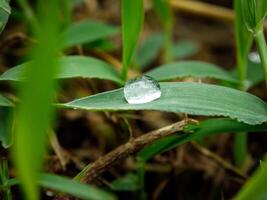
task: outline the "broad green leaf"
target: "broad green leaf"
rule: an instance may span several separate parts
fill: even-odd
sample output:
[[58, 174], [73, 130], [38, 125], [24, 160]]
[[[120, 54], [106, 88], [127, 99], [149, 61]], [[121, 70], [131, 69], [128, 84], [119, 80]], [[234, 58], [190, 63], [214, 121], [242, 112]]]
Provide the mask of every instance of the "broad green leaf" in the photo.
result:
[[88, 185], [82, 184], [76, 181], [60, 176], [49, 174], [43, 174], [39, 182], [40, 185], [47, 188], [55, 190], [61, 192], [73, 195], [82, 199], [91, 200], [115, 200], [116, 198], [111, 194], [104, 191]]
[[190, 56], [196, 53], [197, 53], [198, 49], [198, 45], [194, 42], [185, 40], [184, 41], [180, 41], [175, 43], [172, 48], [172, 55], [174, 59], [180, 59], [185, 57]]
[[247, 69], [247, 58], [252, 42], [252, 37], [253, 39], [252, 33], [248, 31], [245, 25], [245, 20], [242, 12], [241, 1], [243, 0], [234, 0], [235, 18], [235, 35], [236, 43], [237, 63], [237, 67], [241, 86], [244, 86], [246, 77]]
[[123, 93], [123, 88], [83, 98], [65, 104], [61, 104], [58, 106], [95, 111], [104, 111], [139, 110], [156, 110], [170, 112], [178, 112], [187, 113], [192, 115], [215, 116], [223, 116], [232, 118], [250, 124], [259, 124], [267, 121], [267, 105], [259, 98], [248, 93], [225, 87], [215, 85], [196, 83], [189, 83], [181, 82], [177, 83], [160, 83], [162, 93], [161, 98], [150, 103], [140, 104], [129, 104], [125, 101]]
[[8, 99], [0, 94], [0, 106], [3, 107], [9, 107], [13, 106], [13, 103]]
[[138, 176], [135, 174], [129, 173], [125, 175], [125, 176], [114, 181], [113, 181], [111, 185], [113, 190], [118, 191], [135, 191], [140, 190], [140, 184]]
[[[119, 76], [118, 72], [110, 65], [106, 63], [103, 61], [90, 57], [80, 56], [68, 56], [60, 59], [60, 67], [61, 65], [60, 71], [57, 75], [56, 73], [56, 78], [62, 79], [73, 78], [94, 78], [105, 79], [114, 81], [118, 83], [122, 83], [122, 81]], [[27, 79], [24, 74], [22, 74], [24, 68], [33, 64], [33, 62], [29, 62], [17, 66], [12, 68], [4, 73], [0, 76], [0, 81], [18, 81]], [[23, 75], [25, 76], [20, 76]]]
[[206, 78], [212, 78], [220, 80], [228, 81], [229, 82], [236, 83], [239, 81], [235, 79], [230, 75], [230, 74], [219, 67], [215, 65], [199, 61], [183, 61], [179, 62], [168, 64], [163, 65], [148, 72], [146, 74], [154, 78], [159, 81], [173, 80], [174, 79], [189, 77]]
[[85, 20], [87, 21], [83, 21], [72, 24], [66, 31], [65, 36], [65, 47], [69, 47], [77, 45], [79, 45], [96, 41], [100, 39], [106, 38], [112, 36], [113, 36], [119, 32], [118, 28], [101, 22], [93, 21]]
[[3, 147], [6, 148], [10, 147], [12, 143], [12, 123], [13, 121], [11, 117], [13, 112], [12, 108], [6, 107], [0, 107], [0, 140], [1, 142]]
[[[206, 136], [210, 136], [212, 135], [225, 133], [242, 132], [263, 132], [267, 130], [267, 124], [257, 125], [251, 125], [236, 121], [231, 119], [223, 118], [218, 118], [216, 119], [210, 119], [203, 121], [198, 124], [191, 124], [187, 126], [184, 130], [185, 133], [180, 135], [174, 135], [155, 142], [151, 145], [142, 150], [138, 153], [138, 157], [144, 160], [148, 160], [158, 153], [161, 153], [174, 148], [178, 146], [187, 142], [196, 140], [201, 139]], [[238, 133], [241, 134], [243, 133]]]
[[135, 49], [136, 48], [139, 36], [142, 29], [144, 19], [144, 15], [143, 0], [136, 0], [132, 1], [126, 0], [122, 0], [121, 3], [121, 10], [122, 26], [122, 30], [123, 54], [122, 52], [123, 62], [122, 77], [125, 81], [127, 78], [127, 74], [128, 68], [131, 62]]
[[138, 48], [137, 52], [136, 52], [134, 61], [136, 65], [140, 68], [144, 68], [149, 64], [157, 57], [160, 52], [163, 42], [163, 37], [161, 33], [155, 33], [147, 38], [141, 45], [140, 48]]
[[55, 96], [55, 83], [54, 78], [58, 71], [58, 63], [56, 57], [61, 51], [61, 45], [63, 42], [60, 20], [60, 0], [48, 0], [50, 1], [37, 0], [37, 17], [38, 27], [35, 27], [34, 36], [38, 42], [34, 44], [35, 46], [31, 48], [30, 56], [35, 61], [23, 70], [23, 74], [28, 80], [22, 85], [20, 85], [19, 97], [21, 101], [19, 105], [14, 128], [14, 142], [12, 154], [16, 172], [21, 183], [22, 188], [25, 195], [25, 199], [30, 200], [40, 200], [40, 193], [38, 185], [39, 177], [39, 172], [42, 168], [43, 160], [46, 148], [47, 140], [47, 133], [51, 128], [53, 120], [53, 114], [54, 106], [51, 106]]
[[11, 8], [9, 4], [9, 1], [7, 0], [0, 0], [0, 33], [2, 32], [8, 20], [9, 16], [11, 13]]

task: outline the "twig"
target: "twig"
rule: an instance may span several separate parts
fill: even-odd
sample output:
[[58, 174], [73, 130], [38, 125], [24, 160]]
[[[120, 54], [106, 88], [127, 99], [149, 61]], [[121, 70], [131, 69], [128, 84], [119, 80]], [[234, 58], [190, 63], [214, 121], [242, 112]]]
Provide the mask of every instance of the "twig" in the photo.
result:
[[[196, 121], [192, 119], [187, 119], [153, 131], [136, 138], [129, 141], [125, 144], [120, 146], [114, 150], [107, 154], [101, 157], [93, 163], [85, 168], [76, 178], [78, 180], [83, 183], [90, 183], [98, 177], [104, 172], [111, 167], [116, 163], [121, 160], [139, 151], [145, 147], [160, 139], [171, 135], [175, 133], [183, 130], [185, 126], [189, 123], [195, 123]], [[63, 196], [59, 195], [54, 198], [54, 200], [66, 200], [71, 199], [67, 196]]]

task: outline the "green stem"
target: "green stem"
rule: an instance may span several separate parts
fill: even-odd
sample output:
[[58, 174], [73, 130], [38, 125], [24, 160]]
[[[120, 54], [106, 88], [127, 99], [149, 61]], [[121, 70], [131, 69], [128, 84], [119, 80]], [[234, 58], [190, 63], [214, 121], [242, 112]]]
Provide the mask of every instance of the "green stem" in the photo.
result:
[[172, 24], [168, 25], [166, 25], [164, 33], [164, 45], [165, 49], [164, 56], [164, 62], [167, 63], [171, 62], [173, 60], [172, 47], [173, 49], [172, 33], [173, 32], [172, 28]]
[[260, 31], [258, 31], [254, 36], [259, 53], [261, 60], [262, 66], [264, 70], [265, 80], [267, 86], [267, 49], [266, 42], [263, 30]]
[[240, 167], [241, 167], [244, 162], [245, 158], [246, 158], [247, 150], [247, 133], [235, 133], [234, 136], [234, 160], [236, 165]]

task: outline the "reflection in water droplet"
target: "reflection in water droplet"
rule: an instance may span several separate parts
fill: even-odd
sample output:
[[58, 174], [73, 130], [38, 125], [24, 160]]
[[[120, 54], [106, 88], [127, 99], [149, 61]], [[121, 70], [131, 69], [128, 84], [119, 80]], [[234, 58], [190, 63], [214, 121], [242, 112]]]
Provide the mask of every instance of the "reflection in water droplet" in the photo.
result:
[[251, 62], [257, 63], [261, 63], [261, 61], [260, 57], [258, 53], [254, 51], [254, 52], [249, 53], [248, 57]]
[[147, 103], [157, 99], [160, 98], [161, 94], [160, 86], [157, 81], [152, 78], [148, 76], [144, 75], [144, 76], [137, 77], [128, 81], [125, 86], [124, 89], [124, 96], [128, 103], [131, 104], [138, 104]]

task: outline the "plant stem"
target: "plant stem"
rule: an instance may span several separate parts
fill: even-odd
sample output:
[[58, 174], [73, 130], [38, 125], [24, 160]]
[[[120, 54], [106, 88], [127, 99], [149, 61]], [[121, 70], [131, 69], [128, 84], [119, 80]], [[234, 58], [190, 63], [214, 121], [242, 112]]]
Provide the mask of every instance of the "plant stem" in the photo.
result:
[[240, 167], [244, 162], [247, 152], [247, 133], [235, 133], [234, 136], [234, 160], [236, 165]]
[[260, 31], [258, 31], [254, 36], [259, 53], [261, 60], [262, 66], [264, 70], [265, 80], [267, 86], [267, 49], [266, 42], [263, 30]]

